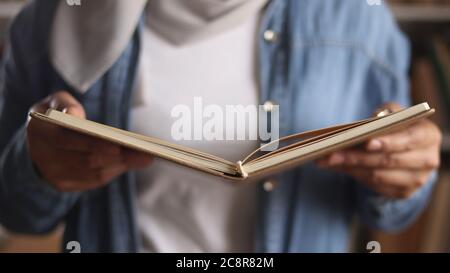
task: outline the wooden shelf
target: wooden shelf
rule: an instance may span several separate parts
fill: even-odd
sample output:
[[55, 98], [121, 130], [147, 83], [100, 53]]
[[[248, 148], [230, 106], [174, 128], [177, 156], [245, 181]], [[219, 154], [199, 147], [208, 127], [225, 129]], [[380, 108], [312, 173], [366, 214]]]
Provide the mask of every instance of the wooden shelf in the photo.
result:
[[63, 233], [63, 228], [59, 228], [49, 234], [32, 236], [33, 235], [8, 234], [8, 236], [0, 247], [0, 253], [60, 253], [61, 249]]
[[[423, 22], [450, 22], [450, 5], [444, 5], [440, 6], [432, 5], [392, 5], [391, 8], [396, 18], [400, 21]], [[20, 10], [24, 4], [23, 2], [0, 2], [0, 19], [9, 19], [15, 16]]]
[[[450, 5], [443, 5], [439, 6], [433, 5], [397, 5], [393, 4], [391, 8], [396, 18], [400, 21], [423, 22], [450, 22]], [[24, 4], [24, 2], [0, 2], [0, 19], [8, 19], [14, 17], [20, 10]]]
[[450, 153], [450, 134], [444, 134], [442, 141], [442, 146], [441, 146], [442, 148], [441, 149], [443, 153]]
[[6, 19], [7, 20], [13, 18], [21, 9], [25, 3], [23, 2], [0, 2], [0, 19], [4, 20]]
[[403, 22], [415, 22], [424, 23], [428, 22], [435, 23], [446, 22], [450, 23], [450, 5], [443, 5], [439, 6], [435, 5], [392, 5], [391, 9], [398, 21]]

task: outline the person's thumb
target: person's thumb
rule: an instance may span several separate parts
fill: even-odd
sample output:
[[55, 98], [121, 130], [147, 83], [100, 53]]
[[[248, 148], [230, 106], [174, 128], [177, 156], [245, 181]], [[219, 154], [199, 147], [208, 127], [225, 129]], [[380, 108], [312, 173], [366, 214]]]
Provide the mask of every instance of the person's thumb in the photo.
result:
[[49, 107], [66, 113], [80, 118], [85, 118], [86, 116], [83, 106], [70, 94], [66, 91], [60, 91], [51, 95], [50, 98]]
[[390, 102], [392, 103], [387, 103], [383, 105], [377, 109], [376, 110], [373, 115], [376, 116], [383, 116], [391, 113], [396, 112], [402, 109], [402, 108], [399, 104]]

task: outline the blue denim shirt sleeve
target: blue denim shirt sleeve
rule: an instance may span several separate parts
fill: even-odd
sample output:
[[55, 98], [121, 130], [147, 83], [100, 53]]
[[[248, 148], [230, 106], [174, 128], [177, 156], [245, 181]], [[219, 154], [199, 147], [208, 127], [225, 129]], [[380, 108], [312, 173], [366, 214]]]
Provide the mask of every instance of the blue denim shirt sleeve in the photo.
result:
[[12, 231], [26, 233], [44, 233], [53, 229], [61, 220], [77, 199], [78, 194], [56, 192], [48, 183], [41, 179], [34, 168], [28, 152], [26, 139], [27, 139], [25, 126], [28, 110], [33, 103], [45, 95], [37, 84], [33, 84], [33, 77], [40, 77], [29, 72], [32, 67], [25, 63], [25, 56], [30, 56], [25, 51], [34, 51], [32, 45], [25, 43], [21, 35], [26, 37], [26, 27], [31, 24], [27, 20], [32, 20], [33, 16], [23, 16], [23, 12], [15, 21], [11, 29], [11, 36], [10, 41], [12, 45], [6, 52], [1, 70], [2, 75], [0, 85], [0, 127], [0, 223]]
[[363, 186], [359, 186], [359, 192], [358, 197], [360, 216], [364, 223], [374, 228], [391, 232], [399, 231], [405, 228], [414, 221], [427, 205], [428, 201], [431, 196], [433, 188], [437, 178], [437, 172], [434, 172], [426, 184], [408, 199], [390, 199], [379, 195], [368, 189]]
[[[412, 196], [407, 199], [391, 199], [380, 196], [366, 187], [357, 183], [357, 198], [359, 214], [363, 222], [374, 228], [389, 231], [397, 231], [403, 229], [413, 222], [425, 207], [432, 193], [433, 187], [437, 179], [437, 172], [434, 172], [430, 177], [428, 182]], [[385, 66], [377, 60], [373, 60], [374, 65], [369, 73], [366, 88], [372, 93], [381, 93], [383, 98], [384, 102], [395, 102], [405, 106], [410, 105], [409, 80], [408, 72], [410, 55], [409, 43], [398, 29], [394, 26], [386, 36], [387, 37], [384, 48], [380, 50], [381, 54], [385, 60], [389, 60], [389, 65]]]
[[[26, 142], [26, 129], [22, 126], [16, 133], [7, 146], [2, 152], [0, 163], [0, 223], [12, 231], [24, 233], [45, 233], [50, 231], [60, 223], [61, 219], [67, 212], [67, 210], [76, 199], [77, 194], [61, 193], [52, 188], [49, 184], [40, 178], [35, 169], [29, 155]], [[0, 126], [3, 133], [5, 128]]]

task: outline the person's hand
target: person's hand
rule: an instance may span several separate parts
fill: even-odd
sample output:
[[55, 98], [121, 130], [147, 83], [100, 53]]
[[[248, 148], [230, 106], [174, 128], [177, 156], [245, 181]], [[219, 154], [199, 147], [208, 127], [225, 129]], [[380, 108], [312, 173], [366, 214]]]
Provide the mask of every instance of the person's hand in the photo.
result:
[[[317, 162], [320, 167], [332, 169], [349, 175], [353, 177], [375, 191], [387, 197], [394, 198], [408, 198], [426, 183], [433, 171], [439, 167], [440, 163], [440, 147], [442, 136], [441, 132], [438, 127], [428, 120], [421, 120], [400, 131], [371, 139], [364, 146], [334, 153], [322, 159]], [[392, 103], [384, 106], [383, 109], [389, 109], [396, 112], [401, 107], [397, 105]]]
[[[124, 148], [118, 145], [72, 131], [31, 118], [27, 127], [27, 142], [30, 155], [35, 166], [42, 177], [56, 189], [63, 192], [84, 191], [94, 189], [103, 186], [113, 179], [129, 170], [146, 167], [151, 162], [151, 156]], [[62, 91], [54, 94], [33, 106], [31, 111], [45, 113], [48, 108], [53, 108], [81, 118], [85, 118], [85, 112], [81, 104], [67, 92]]]

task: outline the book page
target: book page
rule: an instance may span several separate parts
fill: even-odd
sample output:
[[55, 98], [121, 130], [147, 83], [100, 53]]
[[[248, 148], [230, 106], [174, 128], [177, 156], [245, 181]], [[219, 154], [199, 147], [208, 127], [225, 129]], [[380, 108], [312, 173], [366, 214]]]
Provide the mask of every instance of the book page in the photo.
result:
[[218, 175], [219, 174], [236, 175], [237, 171], [236, 164], [201, 152], [168, 143], [157, 139], [139, 135], [91, 121], [78, 118], [72, 116], [55, 110], [51, 110], [45, 115], [37, 113], [32, 113], [31, 116], [63, 127], [69, 129], [113, 142], [134, 149], [150, 153], [154, 155], [174, 162]]

